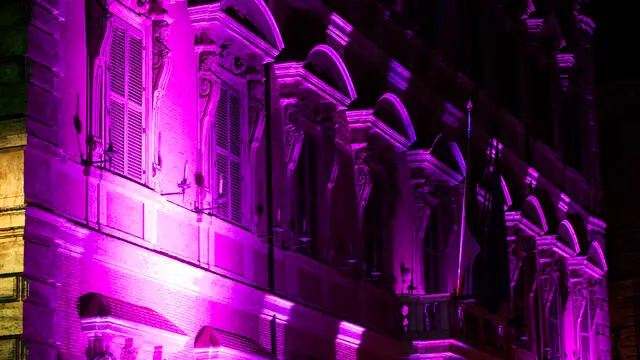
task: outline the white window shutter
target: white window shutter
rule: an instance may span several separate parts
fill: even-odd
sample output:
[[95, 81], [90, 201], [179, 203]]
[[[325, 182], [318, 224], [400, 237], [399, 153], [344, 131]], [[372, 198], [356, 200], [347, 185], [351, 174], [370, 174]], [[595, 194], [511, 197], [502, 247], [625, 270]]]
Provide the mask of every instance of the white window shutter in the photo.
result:
[[229, 199], [231, 210], [230, 216], [232, 221], [238, 224], [242, 224], [242, 175], [241, 166], [242, 144], [241, 119], [241, 100], [239, 96], [231, 93], [229, 104], [229, 140], [230, 146], [229, 150], [230, 156], [229, 181], [230, 187]]
[[109, 54], [110, 70], [109, 87], [110, 93], [108, 111], [108, 134], [110, 143], [119, 153], [111, 158], [111, 169], [119, 173], [124, 173], [125, 145], [125, 117], [126, 112], [125, 99], [126, 47], [126, 32], [125, 27], [118, 24], [114, 26], [113, 35]]
[[138, 181], [143, 181], [144, 172], [143, 171], [143, 131], [144, 127], [142, 110], [144, 89], [143, 88], [143, 50], [141, 34], [137, 32], [130, 31], [128, 35], [127, 80], [127, 95], [128, 111], [127, 115], [126, 158], [126, 175], [131, 178]]
[[112, 170], [139, 182], [144, 181], [144, 114], [143, 110], [144, 98], [143, 60], [144, 58], [142, 32], [114, 17], [114, 27], [109, 54], [110, 71], [109, 80], [109, 100], [107, 128], [110, 143], [117, 152], [112, 158], [110, 166]]
[[215, 126], [211, 133], [214, 138], [210, 143], [215, 145], [210, 154], [210, 160], [215, 159], [214, 168], [211, 172], [212, 177], [210, 183], [216, 185], [213, 190], [220, 199], [217, 206], [216, 215], [237, 224], [242, 225], [242, 148], [243, 144], [242, 139], [241, 108], [242, 104], [241, 99], [227, 84], [223, 83], [215, 115]]

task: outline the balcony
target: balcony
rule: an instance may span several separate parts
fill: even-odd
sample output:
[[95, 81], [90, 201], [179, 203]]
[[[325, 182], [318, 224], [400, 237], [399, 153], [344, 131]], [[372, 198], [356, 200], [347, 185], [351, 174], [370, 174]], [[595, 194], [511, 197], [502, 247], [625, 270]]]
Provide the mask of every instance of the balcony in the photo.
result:
[[431, 295], [405, 296], [402, 300], [402, 322], [404, 338], [413, 342], [415, 358], [430, 357], [440, 354], [460, 356], [464, 358], [483, 359], [508, 358], [511, 351], [512, 330], [506, 326], [506, 321], [498, 316], [489, 313], [472, 302], [459, 300], [448, 294], [435, 294]]

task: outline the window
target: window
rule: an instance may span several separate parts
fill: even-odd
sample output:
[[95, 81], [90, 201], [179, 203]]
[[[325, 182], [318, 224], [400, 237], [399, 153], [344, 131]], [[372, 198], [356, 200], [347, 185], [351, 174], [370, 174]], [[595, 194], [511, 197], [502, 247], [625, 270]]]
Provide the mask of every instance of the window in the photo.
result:
[[144, 76], [143, 33], [139, 30], [114, 17], [113, 22], [113, 29], [110, 47], [108, 51], [108, 70], [106, 131], [109, 145], [115, 152], [109, 164], [110, 169], [135, 181], [143, 182], [145, 174], [144, 153]]
[[590, 332], [591, 316], [592, 316], [589, 305], [590, 299], [587, 297], [585, 300], [585, 304], [584, 309], [581, 315], [580, 322], [580, 351], [582, 360], [590, 360]]
[[242, 102], [239, 92], [223, 81], [213, 123], [211, 127], [209, 143], [209, 163], [214, 165], [210, 167], [210, 184], [214, 185], [212, 192], [217, 205], [215, 212], [217, 216], [238, 225], [242, 225], [244, 220], [242, 208], [243, 199], [242, 188], [243, 129], [242, 124]]
[[439, 241], [440, 236], [438, 227], [440, 219], [439, 218], [439, 208], [433, 208], [430, 214], [430, 218], [425, 232], [424, 243], [424, 255], [425, 289], [426, 293], [439, 293], [441, 289], [439, 285], [440, 279], [440, 274], [439, 270], [441, 251]]
[[314, 135], [306, 132], [299, 157], [299, 162], [296, 168], [297, 182], [294, 186], [296, 192], [293, 216], [293, 229], [301, 242], [298, 246], [302, 246], [306, 240], [311, 242], [308, 246], [299, 248], [304, 251], [309, 255], [313, 256], [318, 255], [319, 247], [318, 249], [317, 226], [316, 221], [318, 213], [318, 188], [317, 184], [318, 180], [317, 169], [318, 164], [317, 157], [317, 139]]
[[561, 302], [560, 293], [557, 288], [557, 282], [556, 284], [556, 288], [553, 293], [551, 303], [549, 304], [547, 330], [547, 344], [549, 352], [549, 359], [562, 359], [561, 344], [561, 325], [560, 321], [562, 312], [561, 309]]

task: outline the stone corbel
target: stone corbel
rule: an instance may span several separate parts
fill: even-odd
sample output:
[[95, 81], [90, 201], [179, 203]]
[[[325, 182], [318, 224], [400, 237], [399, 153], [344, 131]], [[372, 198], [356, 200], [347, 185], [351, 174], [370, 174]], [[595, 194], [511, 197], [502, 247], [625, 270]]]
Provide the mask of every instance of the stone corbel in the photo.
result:
[[215, 113], [219, 100], [222, 83], [217, 74], [219, 64], [220, 54], [222, 50], [214, 44], [207, 44], [196, 47], [200, 50], [199, 57], [199, 74], [198, 81], [199, 87], [198, 110], [198, 121], [199, 173], [196, 178], [196, 183], [199, 188], [199, 203], [204, 204], [207, 195], [205, 190], [207, 185], [212, 188], [213, 184], [205, 184], [205, 175], [209, 171], [208, 166], [210, 166], [206, 160], [206, 155], [207, 151], [206, 144], [210, 128], [215, 125]]
[[297, 166], [300, 152], [304, 138], [304, 132], [301, 128], [301, 105], [298, 99], [288, 98], [290, 99], [281, 99], [283, 111], [283, 137], [285, 154], [285, 158], [287, 170], [287, 175], [291, 176]]
[[154, 130], [156, 139], [155, 144], [154, 158], [152, 166], [152, 187], [159, 191], [160, 175], [162, 169], [161, 144], [161, 135], [159, 129], [159, 116], [160, 102], [166, 88], [171, 71], [172, 66], [171, 57], [171, 52], [167, 44], [172, 19], [168, 16], [162, 0], [152, 0], [150, 7], [149, 14], [152, 21], [153, 41], [152, 54], [152, 128]]
[[362, 226], [362, 217], [369, 198], [372, 186], [371, 170], [367, 160], [368, 151], [366, 143], [356, 143], [351, 145], [352, 147], [352, 153], [354, 164], [354, 172], [356, 196], [358, 206], [359, 222]]
[[556, 273], [555, 268], [552, 262], [543, 262], [542, 265], [542, 273], [539, 279], [540, 283], [540, 288], [544, 307], [546, 313], [552, 301], [554, 294], [556, 290]]
[[428, 196], [429, 188], [423, 183], [414, 185], [414, 203], [416, 211], [415, 222], [416, 222], [416, 226], [415, 241], [421, 241], [424, 237], [425, 233], [428, 223], [431, 210], [431, 207], [428, 200]]
[[261, 142], [265, 124], [265, 86], [264, 77], [260, 74], [247, 76], [248, 88], [248, 120], [249, 130], [250, 152], [250, 162], [252, 165], [252, 169], [255, 167], [256, 155], [257, 150]]

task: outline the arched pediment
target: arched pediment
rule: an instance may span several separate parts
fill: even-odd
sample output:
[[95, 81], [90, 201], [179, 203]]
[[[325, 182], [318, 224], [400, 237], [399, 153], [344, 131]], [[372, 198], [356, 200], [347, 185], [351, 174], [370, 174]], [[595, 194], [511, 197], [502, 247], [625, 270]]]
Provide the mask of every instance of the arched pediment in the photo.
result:
[[374, 109], [374, 115], [377, 117], [395, 131], [405, 138], [411, 143], [415, 142], [416, 136], [414, 128], [410, 117], [402, 101], [395, 95], [391, 93], [385, 93], [377, 102]]
[[235, 20], [242, 24], [250, 30], [256, 35], [260, 37], [266, 41], [277, 50], [280, 51], [284, 48], [284, 43], [277, 25], [266, 3], [262, 0], [223, 0], [221, 3], [222, 10]]
[[327, 45], [321, 44], [312, 49], [308, 55], [304, 63], [304, 67], [309, 71], [325, 82], [339, 91], [352, 102], [357, 96], [351, 77], [344, 63], [336, 51]]
[[538, 199], [533, 195], [529, 195], [525, 200], [523, 204], [522, 211], [522, 216], [543, 231], [543, 233], [547, 233], [549, 229], [545, 215], [541, 205]]
[[573, 225], [569, 220], [565, 219], [560, 224], [558, 228], [558, 237], [561, 242], [570, 249], [577, 254], [580, 253], [580, 247], [578, 238], [575, 230]]
[[463, 176], [465, 175], [466, 167], [466, 163], [463, 155], [459, 147], [455, 141], [451, 141], [441, 134], [435, 139], [435, 140], [429, 152], [434, 157], [439, 161], [447, 166], [451, 170]]
[[547, 190], [541, 187], [536, 187], [533, 193], [545, 217], [545, 219], [548, 229], [546, 230], [550, 233], [558, 233], [558, 227], [557, 208]]
[[588, 261], [600, 269], [604, 273], [606, 273], [608, 268], [606, 262], [604, 254], [599, 244], [595, 241], [590, 244], [587, 256]]

